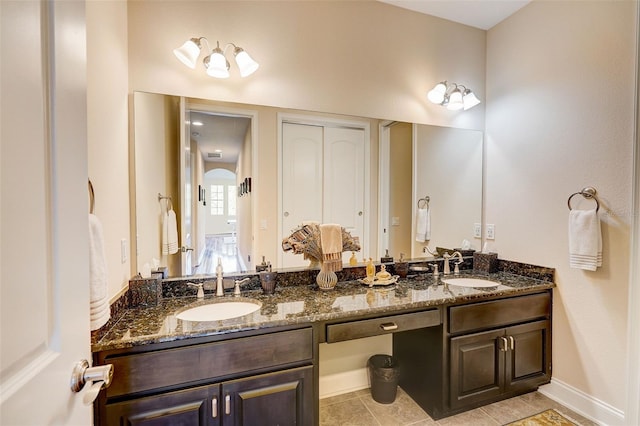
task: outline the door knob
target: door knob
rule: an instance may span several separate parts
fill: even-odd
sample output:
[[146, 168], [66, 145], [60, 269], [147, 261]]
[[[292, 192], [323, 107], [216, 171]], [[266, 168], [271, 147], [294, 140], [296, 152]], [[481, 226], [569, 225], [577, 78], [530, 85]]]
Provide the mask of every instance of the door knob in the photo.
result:
[[91, 382], [91, 386], [83, 398], [83, 402], [86, 406], [92, 404], [101, 389], [106, 388], [110, 385], [113, 375], [113, 365], [109, 364], [93, 367], [89, 367], [89, 362], [85, 359], [84, 359], [77, 363], [73, 370], [70, 386], [73, 392], [78, 392], [83, 389], [86, 383]]
[[284, 214], [284, 217], [288, 217], [289, 216], [289, 212], [284, 212], [283, 216]]
[[189, 251], [193, 251], [194, 249], [190, 247], [184, 246], [182, 246], [181, 249], [182, 252], [185, 253]]

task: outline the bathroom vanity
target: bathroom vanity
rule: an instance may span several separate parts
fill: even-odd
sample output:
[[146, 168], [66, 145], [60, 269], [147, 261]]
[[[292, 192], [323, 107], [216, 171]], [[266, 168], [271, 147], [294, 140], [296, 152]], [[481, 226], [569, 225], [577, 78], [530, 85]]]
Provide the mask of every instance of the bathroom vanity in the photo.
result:
[[[94, 364], [114, 364], [114, 377], [110, 387], [102, 391], [95, 405], [95, 423], [99, 425], [136, 424], [252, 425], [256, 424], [305, 425], [318, 424], [318, 345], [384, 334], [393, 333], [393, 355], [400, 360], [402, 371], [400, 386], [435, 419], [532, 390], [551, 379], [551, 337], [552, 273], [541, 280], [539, 274], [519, 275], [504, 271], [493, 274], [481, 274], [463, 270], [464, 275], [493, 279], [501, 284], [491, 288], [472, 288], [447, 285], [430, 275], [404, 279], [389, 287], [369, 287], [356, 280], [341, 282], [331, 291], [321, 291], [314, 285], [281, 285], [271, 297], [256, 289], [242, 294], [262, 304], [259, 310], [243, 317], [220, 321], [195, 322], [178, 320], [175, 315], [187, 307], [199, 303], [195, 297], [165, 297], [152, 307], [129, 309], [102, 338], [93, 342]], [[205, 302], [221, 299], [207, 296]]]

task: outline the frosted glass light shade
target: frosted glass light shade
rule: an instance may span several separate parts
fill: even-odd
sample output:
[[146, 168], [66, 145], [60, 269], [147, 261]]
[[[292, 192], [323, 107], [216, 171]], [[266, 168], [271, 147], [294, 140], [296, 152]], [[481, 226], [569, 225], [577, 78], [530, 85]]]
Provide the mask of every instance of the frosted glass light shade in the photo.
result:
[[428, 92], [427, 97], [431, 102], [437, 104], [441, 104], [444, 100], [447, 88], [446, 83], [442, 82], [436, 85], [432, 90]]
[[481, 102], [471, 90], [467, 89], [466, 89], [463, 95], [463, 106], [464, 110], [467, 110], [481, 103]]
[[237, 47], [234, 52], [235, 59], [239, 69], [241, 77], [245, 77], [252, 74], [254, 72], [259, 68], [259, 64], [251, 58], [249, 54], [241, 48]]
[[462, 94], [459, 89], [456, 88], [450, 95], [449, 97], [449, 101], [447, 105], [447, 109], [452, 110], [457, 110], [462, 109], [464, 105], [463, 103]]
[[195, 69], [197, 59], [200, 53], [200, 46], [196, 43], [197, 39], [190, 39], [184, 43], [181, 47], [174, 49], [173, 52], [178, 59], [184, 64], [190, 68]]
[[208, 75], [217, 78], [229, 78], [229, 64], [225, 57], [220, 49], [214, 49], [209, 57], [205, 58], [205, 66], [207, 67], [207, 71], [206, 71]]

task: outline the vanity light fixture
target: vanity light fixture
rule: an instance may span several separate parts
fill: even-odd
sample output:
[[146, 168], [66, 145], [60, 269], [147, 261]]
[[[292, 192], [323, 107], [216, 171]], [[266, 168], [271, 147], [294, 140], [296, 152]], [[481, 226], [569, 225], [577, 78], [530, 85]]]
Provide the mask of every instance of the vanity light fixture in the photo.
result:
[[438, 104], [444, 106], [450, 110], [458, 110], [462, 109], [467, 110], [479, 104], [481, 102], [472, 91], [464, 86], [454, 83], [450, 83], [446, 81], [442, 81], [435, 86], [432, 90], [428, 92], [427, 97], [432, 103]]
[[216, 47], [211, 51], [208, 41], [205, 37], [188, 39], [182, 46], [173, 50], [176, 57], [184, 64], [190, 68], [195, 69], [197, 61], [203, 47], [203, 42], [206, 43], [206, 52], [210, 52], [203, 60], [207, 75], [218, 78], [229, 78], [229, 73], [230, 65], [225, 55], [227, 48], [233, 46], [233, 54], [240, 73], [241, 77], [246, 77], [250, 75], [258, 69], [259, 65], [256, 61], [252, 59], [246, 51], [232, 43], [228, 43], [222, 50], [218, 41], [216, 43]]

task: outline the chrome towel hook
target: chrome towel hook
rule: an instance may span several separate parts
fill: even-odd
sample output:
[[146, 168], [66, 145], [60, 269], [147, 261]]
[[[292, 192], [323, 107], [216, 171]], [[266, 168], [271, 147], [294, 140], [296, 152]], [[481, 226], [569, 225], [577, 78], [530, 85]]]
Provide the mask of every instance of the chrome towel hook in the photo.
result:
[[599, 210], [600, 204], [598, 199], [596, 195], [597, 192], [595, 188], [591, 187], [586, 187], [581, 190], [581, 191], [574, 193], [570, 195], [567, 202], [569, 210], [572, 210], [571, 205], [571, 200], [574, 196], [578, 195], [582, 195], [584, 198], [588, 199], [592, 199], [595, 201], [596, 205], [596, 212]]

